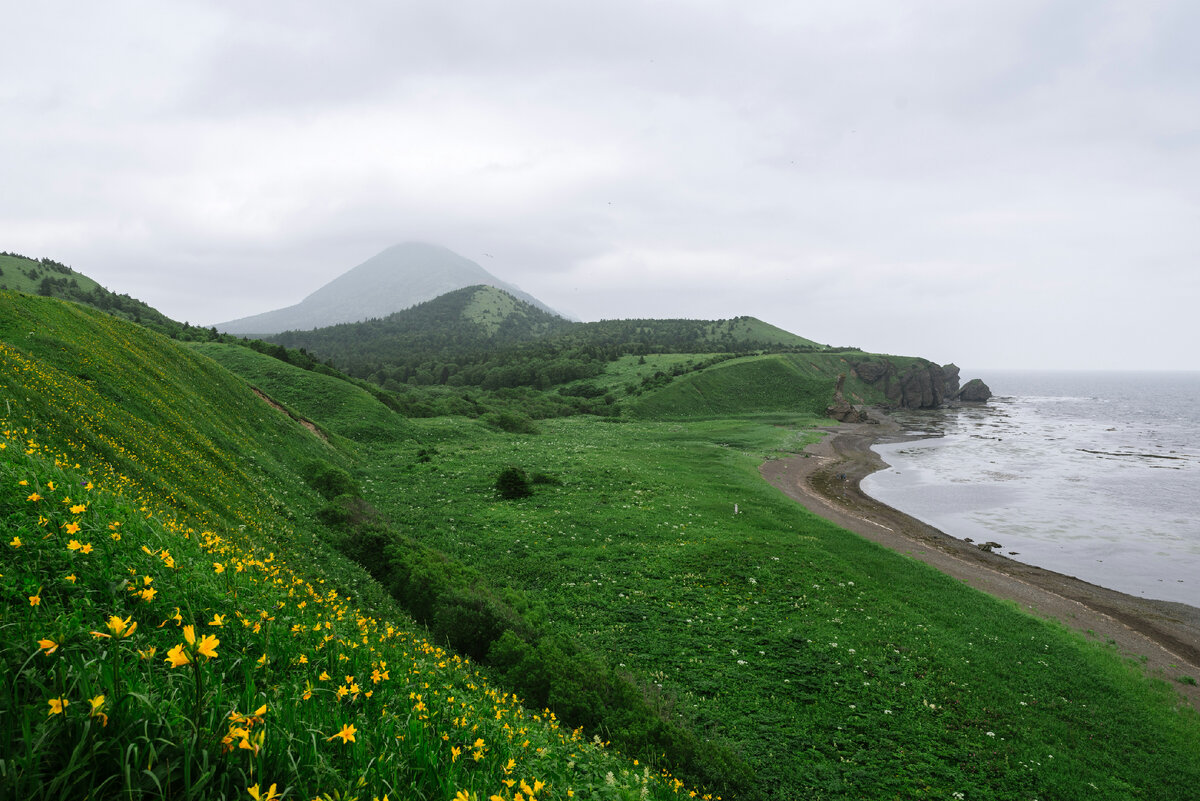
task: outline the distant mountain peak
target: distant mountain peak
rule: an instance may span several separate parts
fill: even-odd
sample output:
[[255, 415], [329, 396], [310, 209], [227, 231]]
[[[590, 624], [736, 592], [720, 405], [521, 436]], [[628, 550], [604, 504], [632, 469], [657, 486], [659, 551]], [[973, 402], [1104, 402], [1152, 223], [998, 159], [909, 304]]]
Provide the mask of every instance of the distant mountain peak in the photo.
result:
[[407, 242], [392, 246], [334, 279], [293, 306], [217, 324], [218, 331], [241, 335], [265, 336], [292, 330], [308, 330], [384, 317], [464, 287], [479, 285], [493, 286], [556, 316], [562, 316], [519, 288], [500, 280], [478, 264], [440, 245], [420, 242]]

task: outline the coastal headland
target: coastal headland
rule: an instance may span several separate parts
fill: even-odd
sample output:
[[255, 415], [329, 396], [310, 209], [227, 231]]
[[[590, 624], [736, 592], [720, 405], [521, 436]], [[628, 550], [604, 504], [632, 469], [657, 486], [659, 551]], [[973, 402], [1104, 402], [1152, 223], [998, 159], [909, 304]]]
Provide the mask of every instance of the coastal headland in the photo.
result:
[[1019, 562], [949, 535], [866, 495], [859, 486], [866, 475], [889, 466], [870, 448], [873, 444], [911, 439], [890, 419], [872, 412], [874, 423], [842, 424], [824, 429], [826, 435], [797, 456], [765, 462], [759, 469], [763, 478], [812, 512], [870, 540], [929, 565], [981, 591], [1012, 602], [1032, 614], [1056, 620], [1102, 643], [1114, 644], [1123, 653], [1144, 662], [1147, 673], [1165, 678], [1200, 711], [1200, 687], [1173, 681], [1182, 675], [1200, 676], [1200, 609], [1183, 604], [1132, 596], [1050, 570]]

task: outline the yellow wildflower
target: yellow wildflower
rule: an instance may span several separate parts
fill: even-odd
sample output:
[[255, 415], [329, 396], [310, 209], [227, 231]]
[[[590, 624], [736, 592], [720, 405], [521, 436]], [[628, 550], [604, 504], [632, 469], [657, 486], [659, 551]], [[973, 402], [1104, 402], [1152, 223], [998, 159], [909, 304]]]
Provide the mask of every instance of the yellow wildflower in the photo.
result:
[[52, 654], [60, 647], [61, 643], [51, 639], [48, 638], [39, 640], [38, 641], [39, 648], [44, 651], [46, 655]]
[[12, 540], [10, 541], [9, 545], [15, 548], [19, 548], [23, 545], [19, 537], [20, 536], [14, 536]]
[[184, 650], [183, 644], [177, 644], [169, 650], [166, 659], [172, 668], [178, 667], [191, 663], [191, 658]]
[[69, 704], [69, 700], [63, 697], [49, 699], [48, 702], [50, 709], [48, 715], [63, 714], [65, 709]]
[[36, 492], [32, 492], [27, 498], [27, 501], [32, 502], [36, 502], [42, 499], [42, 496]]
[[64, 524], [63, 528], [65, 529], [68, 534], [74, 534], [78, 532], [81, 528], [79, 524], [73, 521], [68, 523]]
[[274, 801], [282, 796], [276, 792], [276, 784], [272, 783], [265, 794], [260, 791], [258, 782], [256, 784], [247, 788], [247, 791], [255, 801]]
[[189, 647], [189, 651], [203, 655], [208, 658], [217, 658], [216, 648], [219, 644], [219, 640], [214, 635], [207, 635], [197, 642], [195, 634], [194, 626], [190, 625], [183, 626], [184, 637]]
[[105, 703], [105, 696], [102, 694], [89, 699], [91, 707], [90, 716], [100, 720], [103, 726], [107, 725], [108, 719], [106, 714], [102, 710]]
[[356, 727], [351, 724], [343, 725], [342, 729], [327, 739], [327, 741], [331, 741], [336, 738], [342, 738], [344, 745], [355, 741]]
[[77, 504], [70, 507], [70, 512], [74, 514], [80, 514], [86, 511], [87, 507], [85, 504]]
[[42, 589], [40, 586], [37, 593], [28, 597], [31, 606], [39, 606], [41, 602], [40, 593]]
[[110, 616], [106, 624], [112, 635], [118, 638], [123, 638], [131, 636], [137, 628], [137, 622], [131, 622], [131, 617], [128, 617], [123, 620], [117, 615]]
[[219, 627], [224, 625], [224, 616], [220, 614], [214, 614], [213, 619], [207, 624], [210, 626], [214, 626]]

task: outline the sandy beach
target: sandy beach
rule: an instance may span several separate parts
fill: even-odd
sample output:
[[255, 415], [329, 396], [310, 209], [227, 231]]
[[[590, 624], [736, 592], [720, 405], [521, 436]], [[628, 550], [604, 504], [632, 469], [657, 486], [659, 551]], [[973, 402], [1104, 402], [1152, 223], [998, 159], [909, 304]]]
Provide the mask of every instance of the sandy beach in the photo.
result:
[[877, 424], [844, 424], [824, 430], [828, 433], [799, 456], [764, 463], [759, 470], [764, 478], [810, 511], [879, 544], [923, 562], [979, 590], [1013, 602], [1033, 615], [1055, 619], [1101, 643], [1113, 641], [1124, 654], [1144, 661], [1147, 673], [1165, 679], [1200, 711], [1200, 687], [1175, 681], [1185, 675], [1200, 679], [1200, 609], [1188, 605], [1131, 596], [1049, 570], [1021, 563], [954, 537], [875, 500], [860, 491], [860, 479], [887, 466], [870, 448], [874, 443], [907, 440], [892, 420], [879, 416]]

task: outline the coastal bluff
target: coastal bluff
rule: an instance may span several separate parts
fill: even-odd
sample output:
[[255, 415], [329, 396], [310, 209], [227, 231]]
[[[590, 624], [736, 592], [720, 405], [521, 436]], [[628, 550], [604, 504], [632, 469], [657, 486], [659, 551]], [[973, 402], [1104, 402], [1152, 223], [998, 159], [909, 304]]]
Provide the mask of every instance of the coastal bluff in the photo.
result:
[[915, 409], [937, 408], [952, 400], [976, 402], [986, 401], [991, 395], [990, 391], [981, 379], [973, 379], [960, 388], [960, 369], [954, 364], [940, 365], [931, 362], [921, 361], [901, 367], [889, 359], [875, 358], [852, 363], [851, 368], [853, 377], [881, 392], [889, 405], [896, 408]]

